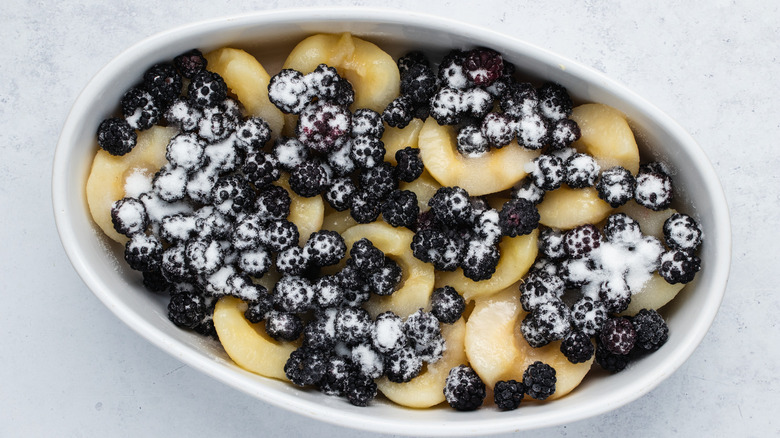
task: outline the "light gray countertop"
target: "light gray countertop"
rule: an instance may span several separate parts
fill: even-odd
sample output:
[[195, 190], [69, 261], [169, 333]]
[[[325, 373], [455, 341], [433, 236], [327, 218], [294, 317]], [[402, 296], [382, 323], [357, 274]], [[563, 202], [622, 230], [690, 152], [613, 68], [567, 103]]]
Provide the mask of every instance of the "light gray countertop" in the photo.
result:
[[[53, 155], [59, 131], [78, 93], [101, 66], [139, 39], [181, 24], [219, 16], [264, 9], [335, 5], [384, 6], [387, 2], [352, 0], [305, 1], [161, 2], [149, 0], [130, 2], [79, 1], [69, 2], [8, 0], [0, 4], [1, 77], [0, 84], [0, 278], [5, 304], [0, 320], [0, 436], [257, 436], [318, 435], [367, 436], [361, 432], [311, 420], [264, 403], [197, 372], [144, 340], [123, 324], [93, 296], [73, 270], [59, 242], [51, 209], [50, 178]], [[721, 310], [699, 348], [677, 372], [647, 395], [626, 406], [599, 417], [525, 434], [529, 436], [599, 436], [618, 433], [634, 436], [776, 436], [779, 432], [780, 380], [775, 373], [780, 372], [780, 293], [774, 276], [780, 256], [780, 156], [777, 143], [780, 136], [780, 13], [777, 2], [716, 0], [637, 2], [495, 0], [475, 6], [445, 0], [396, 0], [397, 7], [468, 21], [520, 38], [600, 70], [646, 98], [677, 120], [701, 145], [721, 178], [732, 214], [734, 244], [731, 278]]]

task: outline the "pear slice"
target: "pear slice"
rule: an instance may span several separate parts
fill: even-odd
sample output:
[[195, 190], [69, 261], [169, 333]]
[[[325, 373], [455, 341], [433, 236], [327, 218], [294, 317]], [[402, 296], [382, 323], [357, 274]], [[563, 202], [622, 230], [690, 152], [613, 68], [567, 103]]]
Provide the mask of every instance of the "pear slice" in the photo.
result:
[[378, 389], [390, 400], [400, 405], [413, 408], [427, 408], [445, 402], [444, 390], [447, 376], [451, 368], [467, 363], [466, 354], [464, 348], [464, 343], [466, 332], [466, 325], [462, 317], [453, 324], [441, 324], [442, 335], [445, 340], [446, 349], [441, 359], [435, 363], [427, 365], [421, 374], [410, 381], [405, 383], [392, 383], [385, 376], [376, 381]]
[[590, 154], [596, 159], [602, 170], [617, 166], [621, 166], [627, 169], [633, 174], [637, 174], [639, 167], [639, 152], [634, 135], [625, 117], [620, 111], [603, 104], [589, 103], [574, 108], [571, 117], [578, 124], [581, 131], [581, 138], [572, 145], [579, 151]]
[[267, 377], [283, 380], [287, 380], [284, 371], [284, 367], [290, 355], [298, 346], [293, 343], [276, 341], [266, 333], [263, 323], [257, 324], [250, 323], [243, 315], [248, 305], [235, 297], [225, 296], [218, 301], [214, 309], [213, 320], [220, 342], [229, 356], [237, 365], [246, 370]]
[[414, 117], [405, 128], [391, 127], [385, 124], [385, 130], [381, 139], [384, 144], [386, 152], [384, 160], [394, 165], [397, 164], [395, 157], [396, 152], [407, 147], [418, 148], [418, 139], [419, 133], [425, 123], [421, 120]]
[[286, 189], [291, 199], [290, 213], [287, 219], [298, 227], [299, 235], [299, 243], [302, 247], [306, 242], [312, 233], [320, 230], [323, 222], [325, 206], [321, 195], [307, 198], [298, 195], [289, 187], [289, 174], [283, 172], [281, 178], [274, 183]]
[[640, 228], [643, 234], [653, 236], [664, 242], [663, 226], [665, 221], [678, 211], [671, 208], [659, 211], [654, 211], [637, 204], [633, 199], [632, 200], [615, 210], [615, 213], [623, 213], [639, 222]]
[[268, 85], [270, 81], [270, 76], [265, 69], [255, 57], [243, 50], [232, 48], [223, 48], [208, 53], [204, 55], [207, 60], [207, 69], [222, 76], [228, 88], [238, 99], [250, 115], [259, 117], [266, 121], [271, 129], [274, 139], [281, 133], [284, 122], [283, 113], [274, 105], [270, 101], [268, 97]]
[[158, 170], [167, 163], [166, 154], [166, 149], [170, 140], [177, 132], [176, 128], [168, 127], [153, 126], [149, 130], [138, 132], [137, 143], [132, 151], [122, 156], [114, 156], [102, 149], [97, 150], [86, 184], [87, 201], [93, 220], [110, 239], [123, 244], [129, 239], [115, 231], [111, 217], [111, 210], [113, 203], [126, 196], [125, 188], [128, 178], [142, 175], [150, 180]]
[[500, 256], [496, 271], [490, 279], [476, 282], [464, 276], [463, 271], [459, 267], [456, 271], [436, 273], [436, 287], [451, 286], [462, 295], [467, 301], [481, 297], [486, 297], [496, 293], [520, 280], [528, 271], [535, 261], [538, 251], [537, 241], [539, 232], [537, 228], [530, 234], [512, 238], [504, 237], [499, 244]]
[[411, 182], [400, 182], [399, 187], [402, 190], [408, 190], [413, 192], [416, 194], [419, 208], [421, 212], [427, 211], [429, 209], [428, 202], [441, 186], [428, 172], [424, 170], [420, 177]]
[[325, 213], [321, 229], [326, 230], [335, 231], [341, 234], [348, 229], [358, 224], [351, 215], [349, 210], [341, 211], [337, 211], [326, 206]]
[[650, 309], [657, 310], [670, 302], [686, 285], [681, 283], [675, 284], [670, 284], [655, 272], [644, 284], [641, 290], [632, 293], [631, 300], [627, 309], [620, 314], [634, 316], [642, 309]]
[[466, 354], [472, 367], [488, 387], [492, 387], [500, 380], [521, 380], [525, 369], [537, 360], [549, 365], [556, 370], [556, 391], [548, 400], [553, 400], [564, 396], [577, 387], [590, 369], [594, 359], [578, 364], [571, 363], [560, 351], [560, 341], [554, 342], [540, 348], [533, 348], [526, 342], [520, 330], [520, 324], [526, 314], [519, 302], [519, 285], [515, 284], [494, 295], [477, 299], [473, 310], [466, 325], [465, 348]]
[[350, 109], [366, 108], [371, 109], [381, 114], [387, 105], [398, 96], [400, 89], [400, 74], [396, 64], [392, 57], [374, 44], [347, 33], [340, 34], [319, 34], [308, 37], [299, 43], [288, 56], [282, 68], [297, 70], [304, 74], [314, 71], [319, 64], [325, 64], [334, 68], [353, 85], [355, 93], [355, 101]]
[[561, 229], [570, 229], [580, 225], [598, 223], [605, 219], [613, 210], [611, 206], [598, 197], [598, 191], [592, 187], [580, 189], [572, 189], [565, 185], [560, 188], [545, 194], [543, 201], [537, 207], [540, 217], [540, 223], [549, 227]]
[[511, 188], [526, 176], [525, 165], [538, 156], [541, 152], [528, 150], [521, 147], [514, 141], [503, 148], [491, 151], [479, 157], [468, 158], [458, 152], [456, 146], [456, 132], [454, 127], [440, 125], [432, 118], [428, 118], [419, 133], [418, 145], [423, 163], [430, 174], [443, 186], [458, 186], [464, 189], [472, 196], [481, 196]]

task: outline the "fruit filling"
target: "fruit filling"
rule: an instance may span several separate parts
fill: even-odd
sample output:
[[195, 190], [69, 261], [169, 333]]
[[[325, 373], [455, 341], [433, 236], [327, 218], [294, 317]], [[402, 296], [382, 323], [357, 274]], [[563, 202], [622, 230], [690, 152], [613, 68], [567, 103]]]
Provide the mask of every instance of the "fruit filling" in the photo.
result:
[[116, 112], [97, 126], [97, 151], [86, 187], [93, 219], [109, 238], [124, 245], [124, 258], [150, 292], [169, 296], [168, 315], [172, 324], [217, 339], [236, 364], [247, 370], [340, 397], [357, 406], [368, 406], [378, 394], [405, 407], [424, 408], [446, 403], [456, 410], [472, 410], [488, 404], [506, 412], [527, 402], [559, 399], [577, 387], [595, 363], [613, 374], [663, 346], [670, 334], [660, 310], [700, 271], [701, 228], [693, 217], [675, 210], [673, 172], [663, 162], [640, 163], [640, 152], [626, 119], [619, 111], [599, 103], [576, 104], [561, 84], [528, 82], [500, 53], [486, 48], [456, 49], [437, 61], [416, 50], [396, 60], [377, 46], [347, 33], [307, 37], [292, 50], [281, 70], [270, 75], [252, 54], [228, 47], [204, 55], [197, 48], [150, 68], [123, 97]]

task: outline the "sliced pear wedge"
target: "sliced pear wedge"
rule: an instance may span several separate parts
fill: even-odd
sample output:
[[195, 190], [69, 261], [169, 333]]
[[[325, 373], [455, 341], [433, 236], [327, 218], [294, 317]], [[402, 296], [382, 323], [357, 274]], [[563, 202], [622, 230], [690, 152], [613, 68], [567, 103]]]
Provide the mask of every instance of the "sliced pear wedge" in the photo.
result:
[[664, 242], [663, 226], [664, 222], [677, 211], [671, 208], [659, 211], [653, 211], [638, 204], [633, 200], [630, 201], [617, 209], [614, 213], [623, 213], [636, 220], [639, 224], [643, 234], [653, 236]]
[[418, 205], [421, 212], [429, 210], [428, 202], [441, 186], [427, 171], [423, 171], [420, 177], [411, 182], [401, 182], [398, 187], [402, 190], [408, 190], [414, 192], [417, 197]]
[[407, 147], [418, 148], [418, 139], [419, 133], [423, 126], [424, 122], [414, 117], [405, 128], [392, 127], [385, 125], [385, 130], [381, 139], [384, 144], [386, 152], [384, 160], [394, 165], [397, 164], [395, 157], [396, 152]]
[[299, 243], [301, 246], [305, 244], [311, 234], [321, 229], [323, 222], [325, 207], [324, 202], [321, 195], [307, 198], [298, 195], [289, 187], [289, 175], [283, 172], [281, 178], [274, 183], [286, 189], [291, 199], [290, 213], [287, 219], [298, 227], [299, 235]]
[[635, 175], [639, 168], [639, 150], [633, 133], [624, 115], [619, 111], [607, 105], [595, 103], [589, 103], [574, 108], [571, 117], [578, 124], [581, 131], [581, 138], [572, 145], [579, 151], [590, 154], [594, 157], [603, 170], [616, 166], [623, 166]]
[[570, 229], [580, 225], [598, 223], [605, 219], [613, 210], [609, 204], [599, 198], [597, 190], [592, 187], [580, 189], [572, 189], [565, 185], [560, 188], [545, 194], [543, 201], [537, 207], [540, 217], [540, 223], [549, 227], [563, 229]]

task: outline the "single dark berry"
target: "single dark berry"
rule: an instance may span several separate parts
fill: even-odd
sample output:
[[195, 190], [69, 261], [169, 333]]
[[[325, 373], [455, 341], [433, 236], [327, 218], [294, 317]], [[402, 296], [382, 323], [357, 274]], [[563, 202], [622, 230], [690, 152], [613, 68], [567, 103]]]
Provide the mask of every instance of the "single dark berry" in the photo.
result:
[[520, 235], [530, 234], [538, 225], [540, 217], [536, 207], [532, 202], [525, 199], [512, 199], [504, 204], [499, 214], [499, 222], [502, 232], [505, 236], [514, 237]]
[[119, 156], [125, 155], [135, 147], [137, 139], [137, 135], [131, 126], [125, 119], [117, 118], [109, 118], [102, 121], [98, 128], [97, 135], [98, 145], [104, 150], [112, 155]]
[[564, 162], [558, 157], [551, 155], [541, 155], [534, 159], [532, 169], [530, 173], [530, 177], [536, 186], [545, 191], [551, 191], [559, 188], [566, 178], [566, 170]]
[[304, 254], [311, 264], [322, 267], [332, 265], [338, 263], [346, 254], [346, 246], [343, 238], [338, 232], [326, 230], [323, 230], [312, 233], [304, 246]]
[[272, 77], [268, 86], [268, 92], [269, 100], [282, 111], [286, 113], [299, 114], [303, 109], [311, 100], [311, 93], [305, 79], [303, 74], [298, 71], [290, 69], [284, 69]]
[[298, 139], [290, 137], [279, 137], [274, 144], [273, 151], [274, 155], [282, 168], [285, 170], [290, 171], [309, 160], [310, 149], [303, 145]]
[[276, 267], [279, 272], [283, 274], [294, 275], [302, 275], [308, 267], [308, 261], [305, 257], [302, 249], [296, 245], [293, 245], [280, 252], [276, 255]]
[[663, 229], [665, 241], [671, 248], [690, 251], [694, 250], [700, 245], [702, 238], [702, 231], [698, 223], [690, 216], [680, 213], [674, 213], [664, 222]]
[[441, 336], [441, 331], [438, 319], [431, 313], [420, 309], [409, 316], [404, 323], [403, 330], [411, 346], [419, 353], [423, 351], [428, 346], [437, 341]]
[[565, 163], [565, 181], [570, 188], [581, 188], [590, 187], [594, 185], [599, 175], [600, 167], [594, 158], [588, 154], [577, 153], [568, 158]]
[[464, 156], [471, 158], [482, 156], [490, 150], [490, 143], [482, 131], [481, 128], [475, 125], [464, 125], [458, 132], [456, 140], [456, 146], [459, 153]]
[[494, 99], [492, 95], [484, 89], [478, 87], [474, 87], [462, 91], [462, 101], [466, 113], [465, 115], [475, 120], [481, 120], [494, 108]]
[[349, 345], [356, 345], [370, 339], [373, 326], [373, 323], [369, 314], [365, 309], [358, 307], [342, 307], [336, 316], [334, 324], [337, 339]]
[[353, 219], [354, 219], [359, 223], [369, 223], [375, 221], [381, 212], [381, 202], [375, 198], [371, 192], [363, 190], [359, 190], [353, 197], [350, 213]]
[[570, 147], [571, 145], [581, 137], [581, 131], [577, 123], [571, 119], [565, 118], [556, 121], [551, 129], [550, 138], [550, 145], [553, 150], [558, 150]]
[[387, 377], [391, 382], [400, 383], [404, 383], [409, 381], [416, 377], [422, 371], [423, 361], [419, 355], [409, 345], [393, 350], [384, 356], [384, 370]]
[[150, 128], [157, 123], [161, 115], [152, 95], [147, 91], [139, 87], [134, 87], [126, 92], [121, 101], [122, 114], [133, 129], [140, 130], [145, 130]]
[[215, 106], [224, 101], [227, 96], [227, 87], [222, 77], [218, 74], [207, 70], [203, 70], [195, 75], [192, 79], [188, 87], [188, 96], [191, 102], [197, 107], [202, 108]]
[[324, 195], [325, 199], [331, 207], [338, 211], [343, 211], [348, 209], [352, 203], [352, 200], [357, 189], [351, 179], [347, 177], [342, 177], [340, 178], [336, 178], [331, 185], [326, 191]]
[[327, 395], [338, 396], [343, 396], [346, 383], [350, 374], [354, 372], [352, 362], [347, 358], [341, 357], [337, 355], [330, 355], [326, 363], [326, 370], [322, 378], [319, 383], [319, 388], [321, 392]]
[[338, 74], [337, 70], [324, 64], [320, 64], [311, 72], [305, 75], [304, 79], [307, 85], [311, 96], [332, 103], [343, 106], [348, 106], [352, 104], [354, 100], [354, 91], [352, 85]]
[[532, 347], [537, 348], [554, 341], [562, 339], [569, 330], [571, 321], [570, 312], [563, 302], [559, 299], [546, 301], [535, 306], [534, 310], [526, 316], [521, 324], [521, 331], [526, 339]]
[[211, 196], [215, 207], [219, 212], [228, 216], [233, 217], [252, 208], [255, 201], [255, 192], [249, 185], [245, 178], [235, 175], [228, 175], [219, 178], [213, 188]]
[[464, 64], [467, 53], [458, 49], [453, 49], [442, 59], [439, 65], [438, 77], [442, 87], [451, 87], [455, 89], [462, 89], [473, 85], [470, 81], [467, 73], [464, 67]]
[[344, 385], [344, 395], [350, 403], [356, 406], [365, 407], [376, 397], [377, 391], [377, 386], [373, 379], [358, 372], [353, 372], [349, 374]]
[[631, 291], [625, 278], [621, 275], [614, 275], [599, 283], [598, 296], [610, 313], [618, 313], [627, 309], [631, 299]]
[[319, 383], [325, 374], [327, 368], [328, 356], [325, 352], [315, 348], [300, 347], [292, 352], [284, 367], [285, 374], [292, 383], [298, 386], [310, 386]]
[[384, 221], [395, 227], [406, 227], [411, 229], [415, 226], [419, 212], [419, 207], [416, 194], [414, 192], [406, 190], [395, 190], [389, 194], [387, 198], [382, 204], [382, 214]]
[[314, 299], [314, 290], [312, 285], [306, 278], [290, 275], [283, 275], [275, 285], [272, 296], [275, 306], [282, 311], [292, 313], [300, 313], [310, 309]]
[[203, 115], [201, 110], [193, 105], [188, 99], [180, 97], [173, 101], [165, 112], [164, 116], [170, 126], [178, 127], [185, 133], [194, 132], [197, 128]]
[[551, 260], [560, 260], [566, 257], [566, 254], [564, 242], [564, 234], [559, 230], [551, 228], [544, 228], [541, 232], [539, 238], [539, 249], [544, 256], [545, 257]]
[[627, 318], [621, 317], [607, 319], [603, 325], [599, 338], [602, 345], [613, 354], [626, 355], [633, 349], [636, 338], [636, 333], [631, 323]]
[[255, 213], [262, 222], [286, 219], [290, 212], [291, 200], [289, 193], [281, 186], [271, 185], [258, 191], [255, 203]]
[[602, 302], [596, 301], [589, 297], [583, 297], [572, 306], [571, 313], [571, 317], [572, 325], [579, 331], [590, 337], [601, 331], [601, 328], [607, 318], [607, 309]]
[[248, 275], [258, 278], [262, 277], [270, 268], [273, 263], [272, 255], [264, 247], [258, 247], [256, 248], [248, 249], [240, 252], [237, 263], [239, 268]]
[[487, 86], [503, 75], [504, 67], [503, 59], [499, 53], [491, 49], [480, 48], [469, 51], [464, 60], [463, 66], [470, 81], [479, 86]]
[[187, 264], [195, 274], [204, 275], [212, 274], [223, 264], [224, 258], [224, 253], [218, 241], [199, 238], [195, 238], [187, 242], [185, 248], [185, 255], [187, 260]]
[[640, 172], [636, 179], [636, 186], [634, 196], [637, 203], [645, 207], [655, 211], [659, 211], [668, 208], [672, 201], [673, 195], [671, 178], [667, 175], [654, 172]]
[[[297, 226], [293, 223], [284, 219], [270, 222], [264, 226], [264, 231], [260, 233], [260, 243], [275, 252], [280, 252], [296, 245], [299, 239], [299, 232]], [[304, 250], [302, 255], [305, 260], [309, 262], [307, 254]]]
[[159, 270], [161, 265], [163, 250], [162, 244], [156, 236], [138, 233], [131, 236], [130, 240], [126, 243], [124, 257], [130, 267], [135, 270], [142, 271], [152, 271]]
[[354, 243], [350, 251], [351, 260], [360, 271], [366, 274], [376, 272], [384, 266], [385, 254], [374, 246], [372, 242], [366, 238], [362, 238]]
[[[502, 231], [500, 225], [499, 212], [489, 207], [488, 209], [476, 215], [472, 229], [476, 238], [481, 241], [487, 244], [497, 244], [500, 242], [502, 235]], [[473, 207], [473, 211], [477, 210], [477, 208]]]
[[539, 103], [539, 97], [534, 87], [529, 83], [511, 83], [505, 93], [499, 97], [499, 104], [504, 113], [514, 118], [518, 119], [525, 115], [535, 112]]
[[360, 108], [355, 111], [352, 116], [352, 128], [351, 135], [354, 137], [363, 135], [380, 138], [384, 132], [384, 126], [382, 122], [382, 115], [370, 109], [364, 108]]
[[377, 316], [371, 335], [372, 345], [380, 352], [386, 354], [403, 348], [407, 346], [407, 337], [403, 330], [404, 324], [401, 318], [391, 311], [387, 311]]
[[422, 229], [417, 232], [413, 238], [411, 245], [414, 256], [423, 262], [432, 263], [435, 269], [442, 271], [454, 271], [460, 264], [464, 247], [464, 242], [458, 239], [453, 235], [437, 229]]
[[248, 154], [242, 167], [242, 171], [256, 188], [262, 188], [279, 179], [281, 174], [277, 160], [273, 155], [265, 153], [261, 151], [256, 151]]
[[581, 258], [586, 256], [601, 245], [601, 233], [598, 228], [591, 224], [584, 224], [576, 227], [566, 232], [564, 236], [564, 248], [569, 257], [574, 258]]
[[398, 59], [397, 63], [399, 71], [402, 76], [415, 64], [421, 64], [428, 67], [430, 63], [426, 56], [420, 51], [412, 51], [403, 56]]
[[202, 167], [204, 163], [204, 153], [205, 143], [197, 135], [190, 133], [183, 133], [177, 135], [171, 139], [166, 148], [166, 157], [171, 165], [185, 169], [186, 172], [190, 173]]
[[538, 361], [528, 366], [523, 375], [523, 384], [528, 395], [533, 398], [539, 400], [545, 400], [555, 392], [555, 386], [557, 381], [555, 369], [547, 364]]
[[520, 184], [512, 189], [511, 194], [512, 199], [524, 199], [529, 201], [535, 205], [539, 204], [543, 199], [545, 194], [544, 190], [535, 185], [533, 179], [526, 176]]
[[397, 164], [395, 168], [396, 176], [400, 181], [411, 182], [420, 177], [424, 169], [424, 166], [420, 157], [419, 149], [410, 147], [398, 150], [395, 154], [395, 157]]
[[196, 230], [199, 236], [203, 238], [210, 238], [218, 240], [227, 238], [230, 234], [234, 224], [224, 215], [217, 210], [212, 206], [208, 205], [201, 208], [195, 212]]
[[519, 144], [525, 148], [531, 150], [536, 150], [541, 149], [547, 145], [550, 141], [550, 134], [552, 129], [551, 122], [535, 110], [520, 115], [516, 127], [516, 135]]
[[534, 270], [528, 274], [523, 282], [520, 286], [520, 301], [522, 306], [525, 311], [530, 312], [534, 310], [541, 304], [553, 301], [559, 301], [565, 290], [565, 286], [563, 280], [559, 277], [540, 270]]
[[167, 292], [171, 289], [172, 284], [166, 279], [160, 270], [154, 271], [147, 271], [142, 273], [143, 279], [142, 283], [146, 289], [154, 293], [163, 294]]
[[571, 363], [582, 363], [588, 361], [593, 356], [595, 349], [589, 336], [579, 331], [573, 330], [564, 336], [560, 348], [561, 351]]
[[135, 198], [126, 197], [117, 201], [112, 205], [111, 212], [111, 218], [115, 230], [119, 233], [129, 237], [135, 234], [144, 232], [149, 224], [149, 218], [147, 214], [145, 206], [142, 202]]
[[181, 95], [183, 82], [181, 76], [173, 65], [167, 64], [158, 64], [153, 66], [145, 72], [143, 79], [143, 86], [152, 96], [159, 107], [166, 108], [177, 98]]
[[176, 293], [171, 296], [168, 306], [168, 318], [176, 325], [183, 328], [193, 329], [197, 325], [203, 320], [206, 311], [204, 298], [196, 293]]
[[616, 354], [612, 352], [608, 349], [599, 341], [596, 348], [595, 355], [595, 361], [605, 370], [613, 374], [621, 371], [626, 368], [631, 359], [632, 356]]
[[479, 408], [483, 403], [486, 396], [486, 388], [484, 383], [473, 369], [464, 365], [460, 365], [451, 369], [446, 379], [444, 391], [445, 397], [449, 405], [455, 409], [461, 411], [470, 411]]
[[304, 328], [304, 324], [300, 317], [294, 314], [272, 310], [265, 315], [265, 329], [269, 336], [278, 341], [294, 341], [299, 338]]
[[437, 80], [433, 71], [428, 65], [421, 63], [416, 63], [409, 66], [401, 77], [400, 91], [402, 95], [407, 96], [413, 104], [427, 103], [437, 89]]
[[525, 387], [522, 382], [518, 382], [514, 380], [505, 381], [497, 381], [494, 387], [494, 401], [498, 408], [503, 411], [514, 410], [520, 405], [525, 393]]
[[430, 116], [434, 118], [440, 125], [453, 125], [459, 123], [467, 109], [462, 91], [455, 88], [447, 87], [443, 87], [430, 99]]
[[480, 128], [483, 136], [488, 142], [490, 146], [497, 148], [501, 148], [509, 144], [515, 138], [515, 129], [513, 120], [507, 115], [500, 113], [491, 112], [486, 115], [482, 121]]
[[621, 206], [633, 198], [636, 185], [636, 181], [629, 171], [623, 167], [617, 166], [603, 171], [596, 187], [600, 198], [609, 204], [614, 208]]
[[572, 101], [566, 89], [561, 85], [556, 83], [548, 82], [543, 85], [537, 90], [540, 100], [539, 107], [545, 117], [549, 119], [556, 120], [564, 119], [571, 115], [573, 107]]
[[632, 247], [643, 238], [639, 223], [632, 218], [623, 213], [617, 213], [609, 216], [603, 228], [604, 235], [608, 241], [628, 247]]
[[701, 260], [691, 251], [672, 249], [662, 254], [658, 272], [669, 284], [688, 283], [694, 279], [695, 275], [701, 268]]
[[306, 161], [292, 170], [290, 174], [289, 183], [292, 190], [297, 194], [303, 197], [312, 197], [318, 195], [328, 187], [330, 179], [327, 171], [321, 163], [313, 161]]
[[444, 224], [451, 227], [455, 227], [469, 224], [472, 218], [472, 208], [468, 193], [462, 188], [456, 186], [454, 187], [440, 187], [431, 198], [428, 203], [439, 221]]
[[655, 310], [642, 309], [630, 320], [633, 326], [636, 334], [635, 345], [635, 349], [644, 352], [652, 352], [658, 350], [668, 340], [669, 330], [665, 321], [661, 315]]
[[299, 141], [311, 149], [323, 153], [333, 150], [349, 138], [351, 126], [351, 114], [347, 107], [324, 101], [319, 100], [306, 105], [301, 112], [296, 129], [296, 134]]
[[266, 290], [258, 295], [258, 299], [248, 302], [248, 306], [244, 314], [247, 320], [252, 323], [258, 323], [264, 320], [266, 316], [273, 308], [272, 296]]
[[237, 143], [242, 150], [247, 153], [261, 150], [271, 137], [271, 131], [269, 125], [262, 119], [258, 117], [250, 117], [238, 124], [236, 131], [236, 139]]
[[477, 239], [470, 239], [465, 242], [462, 256], [460, 266], [463, 270], [464, 276], [474, 281], [480, 281], [490, 279], [495, 272], [500, 258], [500, 252], [497, 245]]
[[372, 272], [366, 276], [366, 280], [372, 292], [381, 296], [387, 296], [393, 294], [396, 290], [402, 278], [403, 273], [401, 267], [393, 260], [385, 256], [383, 266], [376, 271]]
[[185, 78], [190, 79], [205, 69], [207, 65], [207, 61], [200, 50], [193, 49], [175, 57], [173, 61], [174, 65], [182, 76]]
[[431, 296], [431, 313], [442, 323], [452, 324], [460, 318], [465, 308], [465, 300], [455, 289], [450, 286], [445, 286], [434, 290]]
[[401, 95], [389, 103], [382, 113], [382, 118], [384, 122], [393, 127], [402, 128], [406, 127], [412, 119], [414, 114], [412, 109], [414, 108], [412, 99], [409, 96]]
[[383, 162], [385, 154], [385, 148], [383, 142], [379, 139], [373, 136], [359, 135], [351, 140], [352, 147], [350, 156], [357, 167], [365, 169], [372, 168]]
[[381, 202], [387, 198], [390, 193], [397, 188], [398, 183], [395, 177], [392, 165], [386, 162], [382, 162], [377, 165], [369, 169], [364, 169], [360, 172], [359, 181], [359, 186], [363, 192], [367, 193], [375, 199]]

